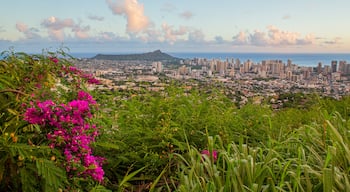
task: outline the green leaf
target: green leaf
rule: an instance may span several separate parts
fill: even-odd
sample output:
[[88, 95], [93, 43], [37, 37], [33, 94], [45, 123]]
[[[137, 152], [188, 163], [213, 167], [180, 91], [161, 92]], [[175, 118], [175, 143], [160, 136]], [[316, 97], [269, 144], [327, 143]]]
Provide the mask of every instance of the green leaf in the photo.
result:
[[26, 166], [22, 168], [21, 168], [19, 173], [20, 173], [22, 188], [23, 191], [30, 192], [36, 192], [38, 189], [38, 178], [34, 175], [36, 175], [34, 171], [28, 167], [30, 167], [31, 166]]
[[65, 186], [63, 185], [67, 183], [66, 171], [56, 166], [53, 161], [45, 160], [47, 159], [41, 159], [41, 158], [36, 160], [36, 166], [38, 171], [38, 175], [42, 177], [44, 180], [44, 190], [47, 191], [58, 191], [59, 188]]
[[103, 186], [101, 185], [97, 185], [99, 186], [95, 186], [92, 190], [91, 188], [90, 192], [112, 192], [112, 191], [107, 189]]
[[147, 167], [146, 165], [145, 167], [143, 167], [135, 171], [130, 174], [125, 175], [123, 179], [119, 184], [119, 185], [121, 188], [125, 187], [125, 186], [129, 180], [130, 180], [137, 174]]

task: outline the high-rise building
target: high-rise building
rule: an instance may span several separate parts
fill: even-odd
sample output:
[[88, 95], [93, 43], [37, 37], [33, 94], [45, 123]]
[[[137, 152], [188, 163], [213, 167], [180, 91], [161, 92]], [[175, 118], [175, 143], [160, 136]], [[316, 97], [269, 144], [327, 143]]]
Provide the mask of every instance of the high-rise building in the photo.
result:
[[338, 71], [343, 74], [347, 74], [346, 67], [346, 61], [339, 61], [339, 64]]
[[335, 60], [334, 59], [331, 63], [331, 72], [337, 72], [337, 61]]
[[287, 67], [291, 67], [292, 65], [292, 61], [293, 60], [289, 59], [287, 61]]
[[322, 72], [322, 62], [319, 62], [317, 68], [317, 74], [323, 73]]

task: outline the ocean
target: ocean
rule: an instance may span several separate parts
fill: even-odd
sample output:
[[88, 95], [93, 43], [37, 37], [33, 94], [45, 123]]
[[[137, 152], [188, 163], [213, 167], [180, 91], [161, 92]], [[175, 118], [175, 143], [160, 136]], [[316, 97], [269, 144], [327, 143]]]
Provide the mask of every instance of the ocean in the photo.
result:
[[[243, 62], [248, 60], [248, 59], [255, 63], [259, 63], [263, 60], [281, 60], [286, 64], [288, 59], [292, 60], [292, 63], [301, 66], [306, 66], [313, 67], [317, 66], [320, 61], [324, 65], [331, 65], [331, 61], [335, 60], [339, 62], [340, 61], [347, 61], [348, 64], [350, 64], [350, 54], [340, 53], [330, 53], [332, 54], [324, 53], [208, 53], [182, 52], [184, 53], [178, 52], [164, 52], [172, 56], [185, 59], [201, 58], [226, 60], [227, 59], [231, 60], [232, 59], [239, 59]], [[72, 56], [79, 58], [90, 58], [96, 55], [98, 53], [71, 53]], [[110, 54], [126, 54], [124, 53], [107, 53]]]

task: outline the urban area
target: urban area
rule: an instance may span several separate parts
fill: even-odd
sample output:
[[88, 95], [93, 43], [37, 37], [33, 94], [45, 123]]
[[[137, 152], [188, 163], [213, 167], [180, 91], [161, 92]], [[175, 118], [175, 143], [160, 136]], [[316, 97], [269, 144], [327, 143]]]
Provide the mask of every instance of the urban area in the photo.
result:
[[350, 92], [350, 64], [345, 61], [339, 61], [335, 60], [328, 64], [318, 63], [317, 67], [307, 67], [296, 64], [291, 60], [284, 61], [276, 59], [265, 60], [255, 63], [249, 60], [243, 62], [238, 58], [217, 59], [195, 58], [176, 61], [124, 60], [119, 60], [97, 59], [89, 58], [91, 59], [79, 59], [72, 61], [75, 65], [86, 72], [94, 74], [102, 83], [98, 89], [109, 89], [118, 90], [123, 89], [136, 90], [145, 89], [157, 91], [164, 89], [168, 81], [173, 80], [181, 81], [189, 87], [201, 84], [219, 85], [225, 87], [225, 91], [229, 94], [235, 94], [239, 93], [239, 102], [244, 104], [248, 99], [253, 98], [258, 102], [260, 97], [275, 97], [283, 93], [316, 93], [323, 96], [327, 96], [339, 99]]

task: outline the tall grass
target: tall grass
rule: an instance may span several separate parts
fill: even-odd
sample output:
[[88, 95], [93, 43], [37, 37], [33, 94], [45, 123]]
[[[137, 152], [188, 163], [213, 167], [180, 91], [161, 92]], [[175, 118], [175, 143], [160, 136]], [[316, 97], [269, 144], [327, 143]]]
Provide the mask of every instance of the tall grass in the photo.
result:
[[220, 136], [208, 136], [208, 147], [219, 151], [219, 155], [216, 163], [207, 157], [203, 158], [199, 151], [193, 146], [189, 146], [188, 153], [184, 155], [178, 154], [181, 160], [179, 167], [179, 176], [180, 184], [176, 191], [340, 191], [350, 191], [349, 181], [350, 177], [349, 173], [350, 169], [349, 128], [349, 122], [342, 118], [339, 113], [333, 113], [323, 117], [324, 124], [315, 124], [302, 126], [292, 132], [288, 132], [287, 135], [283, 135], [284, 141], [277, 141], [270, 138], [267, 143], [274, 143], [268, 146], [263, 144], [259, 145], [247, 143], [242, 135], [241, 142], [233, 142], [224, 146]]

